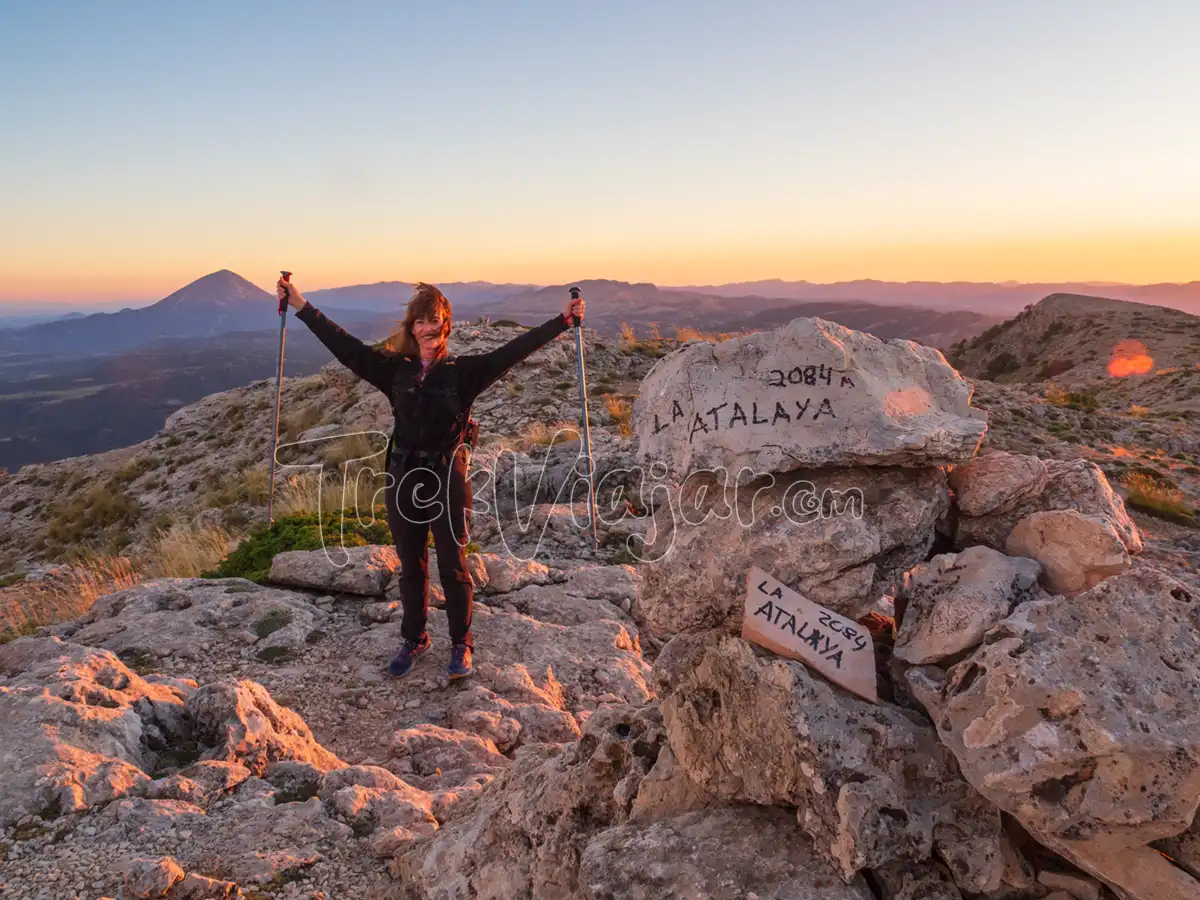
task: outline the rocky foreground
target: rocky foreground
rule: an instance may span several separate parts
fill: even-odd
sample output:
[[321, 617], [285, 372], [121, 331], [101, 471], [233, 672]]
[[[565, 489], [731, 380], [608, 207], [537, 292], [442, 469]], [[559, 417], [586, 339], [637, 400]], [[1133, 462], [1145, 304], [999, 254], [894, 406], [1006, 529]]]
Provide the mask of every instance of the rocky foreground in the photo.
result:
[[[539, 497], [513, 498], [537, 528], [494, 527], [470, 562], [477, 589], [475, 679], [453, 685], [445, 678], [446, 618], [433, 612], [434, 650], [401, 682], [381, 674], [399, 639], [395, 554], [384, 546], [276, 555], [266, 586], [235, 578], [154, 580], [99, 599], [83, 618], [0, 647], [2, 898], [213, 897], [602, 900], [657, 898], [741, 900], [1194, 900], [1200, 896], [1200, 591], [1190, 550], [1161, 559], [1099, 467], [1085, 460], [976, 451], [983, 421], [957, 373], [933, 354], [815, 323], [816, 340], [754, 337], [688, 345], [651, 372], [635, 413], [638, 461], [675, 474], [701, 458], [714, 469], [678, 482], [665, 475], [639, 521], [610, 529], [636, 551], [637, 565], [592, 563], [570, 508]], [[874, 634], [878, 703], [871, 703], [739, 637], [749, 567], [755, 566]], [[743, 461], [768, 468], [732, 485], [722, 477]]]

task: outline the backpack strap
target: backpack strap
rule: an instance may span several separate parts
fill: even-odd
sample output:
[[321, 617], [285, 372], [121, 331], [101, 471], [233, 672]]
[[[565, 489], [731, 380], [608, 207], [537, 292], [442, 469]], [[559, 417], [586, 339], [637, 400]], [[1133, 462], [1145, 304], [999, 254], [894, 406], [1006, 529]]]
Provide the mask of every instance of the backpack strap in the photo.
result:
[[[473, 449], [478, 437], [479, 423], [470, 414], [470, 410], [463, 411], [461, 398], [457, 389], [457, 378], [451, 372], [446, 381], [447, 386], [444, 393], [456, 423], [458, 434], [455, 445], [466, 444], [469, 454]], [[395, 441], [395, 428], [388, 441], [385, 457], [385, 466], [390, 469], [393, 448]], [[392, 390], [393, 397], [399, 390], [399, 382], [403, 373], [401, 367], [397, 367], [397, 371], [393, 379]], [[441, 361], [440, 366], [454, 366], [457, 362], [456, 356], [450, 355]]]
[[[473, 450], [478, 438], [479, 424], [470, 414], [470, 408], [464, 411], [457, 389], [457, 378], [451, 377], [447, 395], [448, 401], [453, 412], [458, 429], [458, 437], [455, 445], [465, 444], [468, 449], [468, 453]], [[444, 361], [443, 365], [456, 365], [456, 357], [450, 356]]]

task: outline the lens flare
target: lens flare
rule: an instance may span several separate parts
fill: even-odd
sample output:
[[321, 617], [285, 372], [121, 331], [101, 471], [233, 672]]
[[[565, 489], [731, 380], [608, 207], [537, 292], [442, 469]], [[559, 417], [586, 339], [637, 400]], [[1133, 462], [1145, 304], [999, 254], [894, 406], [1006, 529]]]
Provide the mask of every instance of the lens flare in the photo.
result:
[[1146, 346], [1142, 342], [1132, 339], [1128, 339], [1119, 342], [1114, 348], [1107, 368], [1110, 376], [1118, 378], [1133, 375], [1142, 375], [1151, 372], [1155, 366], [1152, 357], [1148, 354]]

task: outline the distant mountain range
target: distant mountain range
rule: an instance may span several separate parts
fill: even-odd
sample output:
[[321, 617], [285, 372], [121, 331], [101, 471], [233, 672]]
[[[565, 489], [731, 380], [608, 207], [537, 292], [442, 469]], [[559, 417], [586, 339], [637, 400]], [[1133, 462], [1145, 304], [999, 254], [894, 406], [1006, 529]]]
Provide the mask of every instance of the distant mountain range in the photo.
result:
[[[1180, 285], [1096, 285], [959, 283], [858, 281], [830, 284], [773, 280], [711, 286], [675, 287], [597, 279], [577, 282], [588, 301], [588, 325], [603, 332], [615, 332], [624, 322], [642, 329], [655, 322], [667, 335], [678, 325], [713, 331], [772, 328], [800, 316], [820, 316], [881, 337], [902, 337], [941, 347], [972, 335], [1052, 293], [1090, 293], [1200, 313], [1200, 282]], [[204, 276], [150, 306], [88, 315], [71, 315], [18, 328], [0, 321], [0, 353], [25, 353], [57, 357], [122, 352], [164, 340], [208, 338], [231, 332], [273, 331], [277, 326], [275, 297], [230, 270]], [[484, 315], [534, 324], [561, 310], [569, 284], [550, 286], [464, 282], [438, 285], [451, 301], [459, 321]], [[343, 325], [377, 331], [401, 316], [413, 286], [406, 282], [381, 282], [309, 291], [306, 296]]]
[[1172, 308], [1200, 315], [1200, 280], [1182, 284], [1166, 283], [1143, 285], [1079, 282], [1034, 283], [916, 282], [892, 282], [862, 280], [825, 284], [774, 279], [712, 286], [669, 288], [673, 290], [705, 293], [729, 298], [752, 295], [793, 300], [836, 301], [849, 300], [879, 304], [917, 306], [934, 309], [970, 310], [990, 315], [1010, 315], [1049, 295], [1061, 293], [1104, 297]]

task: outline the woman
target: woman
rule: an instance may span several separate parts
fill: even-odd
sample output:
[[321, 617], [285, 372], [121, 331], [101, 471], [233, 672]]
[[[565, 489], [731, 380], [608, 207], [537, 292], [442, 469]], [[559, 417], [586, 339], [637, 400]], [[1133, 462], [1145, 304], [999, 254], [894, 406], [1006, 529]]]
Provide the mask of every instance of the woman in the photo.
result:
[[450, 303], [435, 286], [418, 283], [397, 334], [381, 349], [369, 346], [343, 330], [305, 300], [294, 283], [280, 279], [277, 285], [279, 299], [286, 298], [299, 317], [345, 367], [389, 396], [395, 421], [385, 464], [395, 487], [385, 492], [389, 527], [401, 562], [402, 645], [387, 669], [392, 676], [403, 677], [411, 671], [416, 659], [432, 645], [426, 629], [428, 610], [428, 534], [432, 528], [452, 644], [448, 673], [453, 680], [471, 675], [473, 588], [466, 566], [467, 532], [472, 499], [464, 438], [470, 423], [470, 408], [475, 398], [513, 366], [569, 328], [574, 317], [583, 318], [584, 299], [569, 300], [560, 314], [489, 353], [448, 358], [445, 345], [453, 322]]

